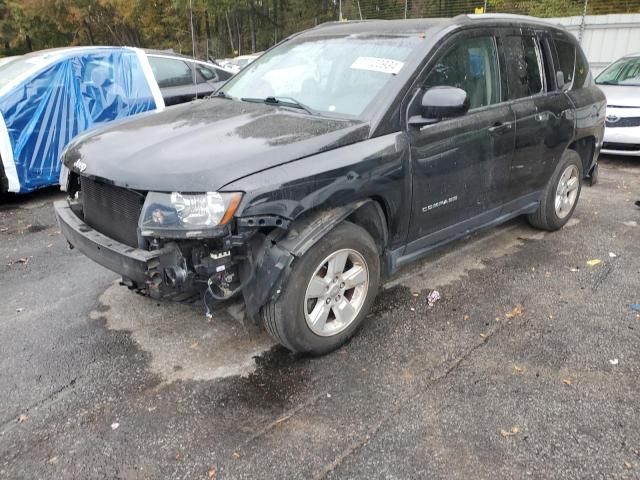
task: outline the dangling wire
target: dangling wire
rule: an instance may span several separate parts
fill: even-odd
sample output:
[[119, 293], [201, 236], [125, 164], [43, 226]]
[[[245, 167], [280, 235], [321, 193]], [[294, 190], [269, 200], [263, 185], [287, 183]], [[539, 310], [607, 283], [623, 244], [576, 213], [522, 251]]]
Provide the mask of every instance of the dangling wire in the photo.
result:
[[[207, 287], [203, 294], [203, 301], [206, 311], [206, 316], [209, 320], [213, 318], [213, 315], [207, 301], [207, 294], [217, 301], [224, 301], [229, 299], [242, 290], [254, 277], [255, 271], [252, 255], [249, 253], [246, 258], [249, 263], [250, 275], [235, 289], [227, 294], [217, 295], [213, 290], [213, 282], [212, 280], [213, 276], [208, 279], [207, 283]], [[238, 257], [240, 260], [242, 257]]]

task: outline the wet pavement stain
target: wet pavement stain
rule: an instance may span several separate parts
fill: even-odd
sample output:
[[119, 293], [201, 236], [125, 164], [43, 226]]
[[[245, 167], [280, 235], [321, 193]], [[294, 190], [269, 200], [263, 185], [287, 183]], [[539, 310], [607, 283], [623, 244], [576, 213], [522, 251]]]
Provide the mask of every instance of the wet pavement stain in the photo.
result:
[[46, 230], [51, 227], [49, 226], [51, 225], [32, 224], [34, 225], [30, 225], [24, 229], [25, 234], [26, 233], [35, 233], [40, 232]]
[[[200, 302], [185, 303], [161, 302], [133, 294], [125, 288], [115, 283], [105, 291], [91, 317], [104, 319], [108, 329], [128, 331], [142, 350], [151, 354], [150, 369], [163, 379], [159, 387], [180, 380], [212, 380], [230, 377], [241, 377], [242, 388], [233, 401], [255, 405], [258, 398], [265, 408], [284, 407], [292, 396], [305, 388], [304, 364], [313, 360], [290, 354], [286, 349], [276, 346], [260, 326], [244, 320], [237, 313], [237, 302], [231, 302], [222, 309], [216, 310], [213, 321], [207, 321]], [[418, 311], [425, 314], [429, 309], [426, 299], [431, 289], [444, 287], [466, 275], [472, 270], [483, 269], [486, 261], [513, 253], [519, 249], [528, 241], [542, 239], [544, 234], [531, 228], [517, 220], [504, 229], [477, 235], [472, 242], [462, 241], [419, 263], [388, 280], [380, 291], [368, 318], [377, 317], [398, 309]], [[487, 244], [495, 245], [490, 258], [486, 258]]]
[[150, 370], [161, 376], [165, 385], [178, 380], [211, 380], [234, 376], [248, 376], [256, 370], [256, 357], [272, 348], [275, 344], [259, 326], [239, 321], [224, 311], [217, 311], [211, 321], [207, 321], [202, 307], [170, 302], [159, 302], [134, 294], [115, 283], [101, 295], [98, 306], [89, 316], [94, 319], [104, 317], [108, 329], [129, 331], [139, 347], [151, 355]]
[[388, 288], [383, 288], [378, 294], [370, 312], [368, 317], [374, 317], [394, 310], [400, 307], [404, 307], [415, 298], [412, 293], [410, 288], [402, 285], [395, 285]]
[[281, 346], [275, 346], [256, 359], [256, 368], [254, 372], [247, 376], [238, 380], [236, 386], [238, 394], [234, 398], [235, 403], [248, 405], [253, 409], [284, 409], [291, 405], [292, 399], [301, 393], [311, 389], [311, 380], [309, 370], [314, 359], [291, 353]]

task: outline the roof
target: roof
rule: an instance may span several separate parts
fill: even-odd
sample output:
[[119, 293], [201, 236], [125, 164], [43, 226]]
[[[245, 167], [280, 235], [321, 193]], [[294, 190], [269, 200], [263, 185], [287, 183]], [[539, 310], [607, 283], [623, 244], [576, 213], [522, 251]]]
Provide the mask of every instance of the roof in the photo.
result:
[[[152, 55], [167, 56], [179, 58], [187, 60], [194, 60], [193, 56], [177, 53], [171, 50], [164, 50], [152, 49], [144, 48], [143, 51], [148, 54]], [[201, 62], [208, 63], [212, 63], [208, 61], [196, 58], [195, 60]]]
[[95, 50], [100, 49], [109, 49], [132, 48], [130, 47], [99, 46], [75, 46], [71, 47], [63, 47], [53, 48], [35, 51], [31, 52], [21, 55], [22, 58], [28, 58], [39, 57], [44, 55], [53, 54], [71, 54], [77, 52], [82, 52]]
[[427, 18], [423, 19], [391, 20], [359, 20], [353, 21], [331, 22], [324, 23], [303, 33], [303, 35], [307, 33], [313, 34], [318, 33], [329, 35], [372, 34], [376, 33], [381, 34], [403, 34], [420, 33], [437, 26], [445, 26], [451, 23], [451, 19], [445, 18]]
[[328, 35], [371, 34], [413, 34], [422, 33], [431, 29], [441, 30], [451, 26], [461, 26], [478, 24], [507, 25], [519, 24], [524, 25], [544, 26], [559, 29], [563, 28], [538, 18], [529, 16], [507, 14], [470, 14], [447, 18], [428, 18], [393, 20], [361, 20], [324, 23], [303, 33], [311, 35], [317, 34]]
[[[114, 50], [125, 49], [131, 50], [137, 47], [119, 46], [103, 46], [97, 45], [95, 46], [83, 46], [61, 47], [41, 50], [27, 53], [20, 56], [23, 58], [30, 58], [39, 57], [47, 55], [71, 55], [83, 52], [88, 52], [105, 49], [116, 49]], [[192, 56], [183, 55], [169, 50], [141, 49], [147, 54], [168, 56], [186, 59], [189, 60], [193, 60]], [[196, 59], [197, 61], [207, 63], [212, 63], [205, 60]]]

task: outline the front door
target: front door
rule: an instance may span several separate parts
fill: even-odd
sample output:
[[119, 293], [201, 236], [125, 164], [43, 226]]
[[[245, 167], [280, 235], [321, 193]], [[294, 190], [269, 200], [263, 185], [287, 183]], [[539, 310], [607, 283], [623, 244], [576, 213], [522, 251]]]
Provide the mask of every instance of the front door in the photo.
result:
[[491, 34], [467, 34], [453, 38], [425, 72], [421, 90], [417, 92], [409, 108], [409, 113], [413, 113], [419, 106], [423, 92], [434, 86], [453, 86], [466, 90], [470, 103], [470, 110], [462, 117], [445, 119], [435, 124], [417, 128], [409, 127], [413, 173], [413, 190], [412, 217], [406, 254], [428, 248], [465, 231], [486, 223], [499, 214], [504, 198], [513, 151], [515, 128], [513, 111], [502, 100], [503, 85], [500, 76], [496, 40]]

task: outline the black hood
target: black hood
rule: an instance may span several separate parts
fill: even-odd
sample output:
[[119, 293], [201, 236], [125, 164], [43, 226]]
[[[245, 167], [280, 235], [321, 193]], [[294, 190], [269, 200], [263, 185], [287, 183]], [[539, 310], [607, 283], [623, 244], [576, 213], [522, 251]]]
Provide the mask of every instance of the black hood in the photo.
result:
[[286, 108], [222, 99], [211, 99], [169, 108], [164, 111], [143, 115], [135, 119], [116, 123], [79, 138], [71, 144], [64, 155], [64, 162], [67, 167], [84, 175], [106, 179], [117, 185], [143, 190], [197, 192], [218, 190], [236, 179], [298, 159], [365, 139], [369, 134], [369, 125], [360, 121], [323, 118]]

